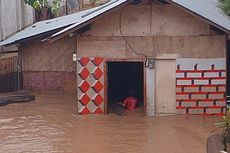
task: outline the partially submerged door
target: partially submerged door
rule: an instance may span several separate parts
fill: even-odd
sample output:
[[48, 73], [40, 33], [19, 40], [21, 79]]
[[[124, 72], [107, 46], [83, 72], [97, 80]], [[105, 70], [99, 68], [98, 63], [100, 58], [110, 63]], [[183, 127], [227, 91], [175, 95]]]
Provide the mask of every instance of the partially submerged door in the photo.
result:
[[79, 57], [77, 63], [77, 72], [78, 100], [78, 113], [81, 114], [104, 114], [105, 111], [104, 108], [105, 103], [104, 98], [105, 97], [104, 93], [104, 62], [103, 58], [97, 57], [90, 57], [92, 58], [86, 57]]

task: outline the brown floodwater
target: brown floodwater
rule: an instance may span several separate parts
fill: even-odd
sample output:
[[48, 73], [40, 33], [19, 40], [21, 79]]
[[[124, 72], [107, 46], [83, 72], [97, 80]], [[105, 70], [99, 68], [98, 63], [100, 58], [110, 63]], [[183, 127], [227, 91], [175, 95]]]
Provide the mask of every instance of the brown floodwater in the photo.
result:
[[8, 105], [0, 108], [0, 152], [3, 153], [86, 153], [206, 153], [206, 141], [208, 136], [212, 135], [215, 128], [214, 123], [220, 121], [221, 117], [181, 116], [167, 116], [154, 118], [152, 117], [145, 117], [140, 109], [134, 112], [130, 112], [125, 116], [119, 116], [114, 114], [104, 115], [95, 115], [81, 116], [77, 114], [77, 110], [76, 97], [72, 96], [68, 96], [61, 93], [35, 93], [36, 97], [36, 101], [34, 102]]

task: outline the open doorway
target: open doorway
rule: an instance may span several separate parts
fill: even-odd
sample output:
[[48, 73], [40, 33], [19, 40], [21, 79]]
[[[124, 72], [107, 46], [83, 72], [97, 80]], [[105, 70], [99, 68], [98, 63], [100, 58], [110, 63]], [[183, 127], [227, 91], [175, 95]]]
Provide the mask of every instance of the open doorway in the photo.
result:
[[114, 107], [120, 106], [119, 103], [124, 103], [125, 98], [133, 97], [137, 99], [137, 106], [135, 110], [144, 113], [144, 69], [143, 62], [135, 61], [108, 61], [107, 64], [107, 99], [108, 103], [107, 104], [108, 112], [112, 112], [114, 111]]

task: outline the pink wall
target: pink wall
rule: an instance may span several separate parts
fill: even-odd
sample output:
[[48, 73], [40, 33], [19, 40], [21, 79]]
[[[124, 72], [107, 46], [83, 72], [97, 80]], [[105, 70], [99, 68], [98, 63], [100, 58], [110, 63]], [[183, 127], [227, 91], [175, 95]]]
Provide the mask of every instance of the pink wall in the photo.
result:
[[64, 82], [68, 80], [75, 80], [76, 78], [75, 73], [73, 72], [54, 71], [26, 71], [24, 72], [23, 73], [23, 88], [24, 90], [37, 91], [64, 91]]

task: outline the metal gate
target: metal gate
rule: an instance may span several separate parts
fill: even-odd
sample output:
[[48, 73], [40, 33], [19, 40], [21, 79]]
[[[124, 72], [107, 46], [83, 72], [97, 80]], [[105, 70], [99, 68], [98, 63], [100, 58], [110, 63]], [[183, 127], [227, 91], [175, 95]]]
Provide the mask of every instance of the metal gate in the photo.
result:
[[19, 75], [17, 71], [17, 56], [12, 56], [14, 57], [9, 57], [0, 59], [0, 93], [9, 92], [11, 92], [17, 90], [19, 85]]

